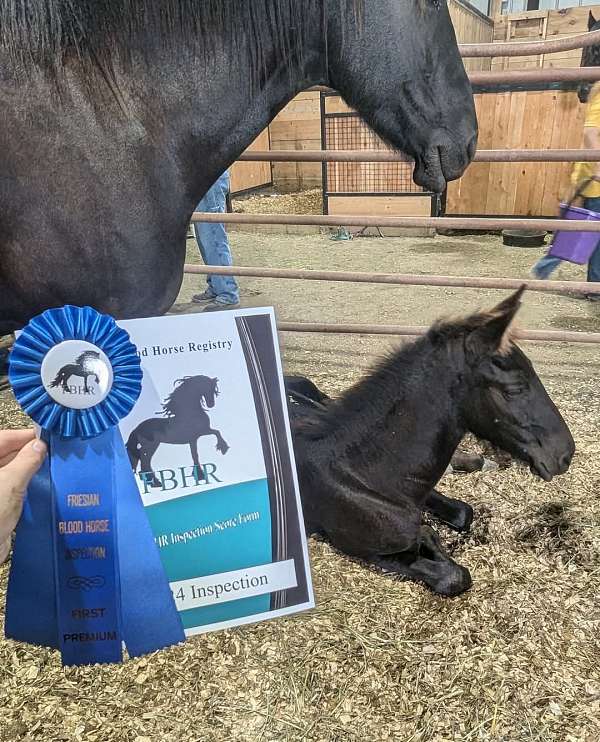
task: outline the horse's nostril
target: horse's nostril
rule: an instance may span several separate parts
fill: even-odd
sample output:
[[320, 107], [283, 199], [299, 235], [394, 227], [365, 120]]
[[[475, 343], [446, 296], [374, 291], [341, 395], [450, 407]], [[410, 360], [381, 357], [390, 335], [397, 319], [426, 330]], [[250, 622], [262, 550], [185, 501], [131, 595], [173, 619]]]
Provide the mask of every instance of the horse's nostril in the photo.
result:
[[473, 158], [476, 152], [478, 137], [477, 133], [475, 133], [470, 140], [467, 147], [467, 152], [470, 159], [474, 159]]

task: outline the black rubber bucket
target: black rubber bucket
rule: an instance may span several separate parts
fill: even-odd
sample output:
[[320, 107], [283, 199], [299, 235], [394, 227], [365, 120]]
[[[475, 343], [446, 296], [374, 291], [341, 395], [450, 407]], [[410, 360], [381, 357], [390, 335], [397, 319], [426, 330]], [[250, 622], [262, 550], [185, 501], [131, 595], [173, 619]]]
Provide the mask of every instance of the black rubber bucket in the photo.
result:
[[502, 234], [503, 240], [503, 244], [506, 246], [528, 248], [538, 248], [544, 246], [547, 234], [547, 231], [521, 230], [503, 230]]

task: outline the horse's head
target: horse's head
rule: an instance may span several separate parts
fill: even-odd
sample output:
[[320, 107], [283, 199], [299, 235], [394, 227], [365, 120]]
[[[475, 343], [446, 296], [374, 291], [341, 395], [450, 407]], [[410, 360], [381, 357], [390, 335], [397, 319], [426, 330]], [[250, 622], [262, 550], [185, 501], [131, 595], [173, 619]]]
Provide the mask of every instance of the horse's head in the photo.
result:
[[202, 396], [208, 409], [213, 408], [215, 405], [216, 398], [219, 394], [218, 383], [218, 378], [201, 377], [204, 381], [202, 388]]
[[[584, 47], [582, 51], [581, 67], [589, 67], [600, 66], [600, 44], [588, 47]], [[585, 82], [579, 85], [578, 90], [578, 97], [581, 103], [587, 103], [593, 83]], [[588, 32], [600, 30], [600, 21], [597, 21], [590, 10], [588, 18]]]
[[471, 326], [464, 336], [465, 361], [468, 369], [463, 407], [463, 416], [468, 429], [476, 435], [489, 441], [530, 465], [531, 470], [546, 481], [567, 471], [576, 447], [568, 427], [537, 376], [529, 359], [510, 339], [510, 325], [520, 306], [522, 289], [490, 311], [470, 318]]
[[351, 3], [342, 3], [338, 0], [326, 0], [329, 8], [328, 31], [328, 66], [329, 82], [363, 117], [381, 137], [416, 160], [414, 181], [431, 191], [442, 192], [447, 182], [460, 176], [474, 155], [477, 137], [477, 124], [471, 88], [460, 57], [448, 8], [443, 0], [371, 0], [355, 3], [354, 13]]

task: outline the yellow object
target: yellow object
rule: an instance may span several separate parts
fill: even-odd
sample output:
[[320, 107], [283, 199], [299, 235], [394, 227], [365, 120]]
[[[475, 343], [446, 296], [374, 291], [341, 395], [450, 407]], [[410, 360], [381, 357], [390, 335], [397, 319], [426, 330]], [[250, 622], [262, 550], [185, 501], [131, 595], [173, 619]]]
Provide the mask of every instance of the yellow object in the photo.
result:
[[[586, 112], [584, 127], [596, 128], [600, 129], [600, 85], [595, 84], [590, 94], [590, 100]], [[583, 162], [579, 162], [574, 165], [571, 177], [571, 182], [576, 187], [594, 175], [598, 163]], [[581, 194], [587, 198], [593, 198], [600, 197], [600, 182], [594, 181], [587, 186]]]

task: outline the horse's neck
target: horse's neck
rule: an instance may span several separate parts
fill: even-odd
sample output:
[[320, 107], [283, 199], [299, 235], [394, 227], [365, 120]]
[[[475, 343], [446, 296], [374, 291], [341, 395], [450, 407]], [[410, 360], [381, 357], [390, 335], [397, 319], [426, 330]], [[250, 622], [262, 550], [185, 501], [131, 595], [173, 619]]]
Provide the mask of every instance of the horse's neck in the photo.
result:
[[[268, 125], [275, 116], [297, 93], [312, 85], [326, 82], [317, 42], [315, 49], [307, 49], [302, 66], [287, 63], [266, 52], [265, 57], [273, 57], [260, 82], [253, 81], [249, 71], [253, 64], [249, 49], [231, 51], [237, 61], [233, 68], [217, 54], [208, 60], [192, 59], [184, 75], [180, 70], [173, 70], [175, 95], [159, 96], [155, 104], [159, 109], [156, 117], [175, 130], [170, 132], [176, 149], [174, 160], [178, 165], [190, 203], [195, 206], [200, 197], [255, 139]], [[156, 71], [157, 80], [165, 76]], [[150, 75], [149, 88], [154, 83]]]
[[414, 497], [425, 496], [444, 473], [465, 431], [460, 419], [461, 377], [459, 370], [454, 368], [444, 352], [432, 350], [422, 355], [390, 364], [356, 390], [356, 397], [351, 393], [344, 402], [344, 407], [357, 410], [343, 427], [340, 450], [354, 452], [347, 462], [357, 477], [374, 491], [392, 496], [399, 490]]

